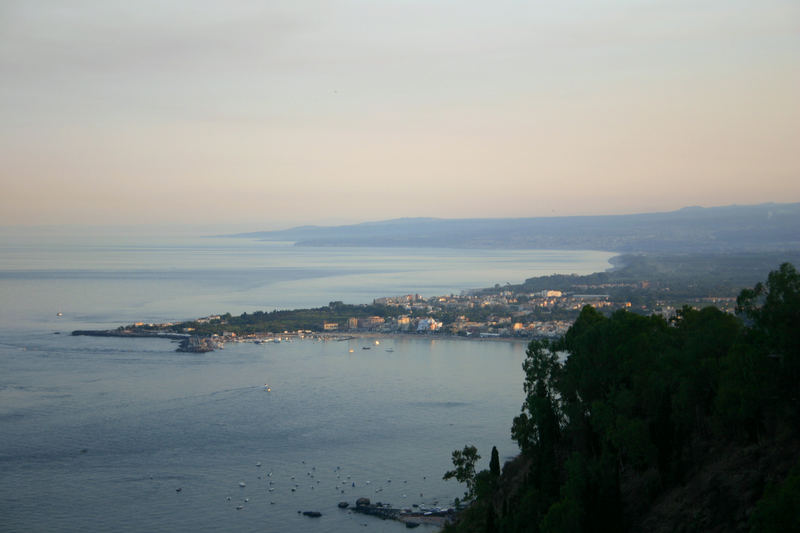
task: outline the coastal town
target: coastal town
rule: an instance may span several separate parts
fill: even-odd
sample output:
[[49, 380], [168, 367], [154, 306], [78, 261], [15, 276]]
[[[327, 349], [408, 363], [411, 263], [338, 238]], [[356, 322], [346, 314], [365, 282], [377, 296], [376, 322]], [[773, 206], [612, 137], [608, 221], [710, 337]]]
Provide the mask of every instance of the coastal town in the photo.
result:
[[447, 295], [426, 297], [418, 294], [378, 297], [370, 304], [346, 304], [342, 302], [331, 302], [326, 306], [310, 309], [261, 311], [234, 316], [229, 313], [208, 316], [184, 322], [151, 323], [139, 322], [105, 332], [73, 332], [77, 334], [104, 334], [119, 336], [165, 337], [181, 341], [178, 351], [205, 352], [220, 348], [227, 342], [278, 342], [298, 337], [341, 338], [356, 335], [379, 335], [400, 334], [485, 339], [529, 339], [558, 338], [567, 331], [583, 307], [591, 306], [607, 316], [619, 309], [646, 315], [658, 314], [671, 319], [684, 305], [697, 309], [711, 305], [727, 312], [734, 312], [736, 298], [728, 293], [717, 296], [700, 293], [687, 297], [685, 293], [664, 285], [647, 281], [589, 283], [578, 278], [567, 290], [551, 289], [530, 290], [524, 285], [488, 288]]

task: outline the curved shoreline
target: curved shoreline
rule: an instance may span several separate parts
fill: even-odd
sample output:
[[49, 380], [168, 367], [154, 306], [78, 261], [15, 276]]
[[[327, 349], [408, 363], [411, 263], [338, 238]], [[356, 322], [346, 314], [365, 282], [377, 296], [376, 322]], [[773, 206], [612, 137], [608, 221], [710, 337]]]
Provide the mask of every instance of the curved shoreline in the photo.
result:
[[173, 333], [129, 330], [125, 329], [117, 330], [75, 330], [71, 332], [71, 336], [85, 336], [127, 338], [146, 338], [176, 340], [181, 342], [177, 352], [204, 353], [223, 348], [225, 343], [260, 343], [265, 342], [303, 340], [308, 338], [326, 341], [343, 341], [355, 339], [397, 339], [458, 340], [476, 342], [504, 342], [527, 345], [533, 338], [529, 337], [506, 337], [502, 336], [492, 337], [468, 336], [441, 334], [390, 332], [386, 333], [372, 332], [354, 332], [345, 334], [313, 333], [309, 334], [285, 333], [280, 335], [270, 334], [255, 334], [244, 337], [217, 337], [206, 335], [196, 335]]

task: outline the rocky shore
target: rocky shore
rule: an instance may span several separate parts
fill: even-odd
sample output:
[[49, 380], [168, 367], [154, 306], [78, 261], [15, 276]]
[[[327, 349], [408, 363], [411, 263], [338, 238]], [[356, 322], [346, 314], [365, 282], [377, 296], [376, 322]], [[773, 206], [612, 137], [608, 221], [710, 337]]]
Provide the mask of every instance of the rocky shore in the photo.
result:
[[207, 337], [192, 336], [181, 340], [179, 346], [176, 350], [177, 352], [200, 353], [204, 353], [213, 351], [220, 346], [216, 341], [211, 338]]

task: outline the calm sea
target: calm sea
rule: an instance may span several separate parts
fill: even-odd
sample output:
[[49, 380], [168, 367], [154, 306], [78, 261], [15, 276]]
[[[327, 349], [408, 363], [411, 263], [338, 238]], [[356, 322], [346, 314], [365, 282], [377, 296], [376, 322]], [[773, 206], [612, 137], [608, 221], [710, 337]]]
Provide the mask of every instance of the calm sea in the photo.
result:
[[[587, 273], [607, 268], [610, 254], [601, 252], [481, 251], [413, 249], [305, 248], [232, 239], [148, 237], [35, 239], [6, 232], [0, 252], [0, 531], [401, 531], [404, 525], [340, 511], [335, 504], [362, 496], [399, 506], [448, 504], [464, 490], [455, 481], [441, 481], [453, 450], [474, 443], [483, 457], [479, 468], [486, 468], [493, 444], [505, 458], [517, 453], [509, 434], [510, 422], [521, 406], [524, 344], [405, 338], [335, 342], [300, 341], [267, 345], [237, 344], [209, 354], [178, 354], [170, 341], [71, 337], [73, 328], [114, 327], [137, 320], [155, 321], [191, 318], [209, 314], [324, 305], [335, 299], [358, 304], [382, 296], [416, 292], [428, 297], [555, 272]], [[297, 514], [308, 509], [324, 513], [316, 519]]]

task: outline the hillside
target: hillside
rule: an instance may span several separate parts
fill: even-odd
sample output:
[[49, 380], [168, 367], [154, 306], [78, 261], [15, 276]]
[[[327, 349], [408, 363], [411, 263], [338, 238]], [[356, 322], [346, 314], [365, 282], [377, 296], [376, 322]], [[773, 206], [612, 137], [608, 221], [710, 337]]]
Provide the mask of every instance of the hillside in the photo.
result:
[[800, 204], [770, 204], [716, 207], [709, 208], [690, 207], [671, 212], [624, 215], [482, 219], [409, 218], [330, 227], [304, 226], [284, 230], [243, 233], [234, 236], [269, 241], [292, 241], [301, 246], [379, 246], [528, 249], [586, 249], [625, 252], [712, 252], [800, 250]]
[[[461, 476], [473, 502], [450, 531], [524, 532], [687, 531], [800, 531], [800, 274], [788, 262], [769, 274], [767, 282], [742, 291], [737, 300], [738, 317], [711, 308], [682, 310], [673, 320], [619, 311], [608, 317], [587, 306], [566, 334], [557, 342], [532, 341], [524, 365], [526, 398], [520, 414], [513, 420], [511, 432], [522, 454], [504, 467]], [[467, 448], [454, 454], [454, 463], [468, 454]], [[462, 461], [460, 474], [474, 472], [474, 463], [465, 469]]]

